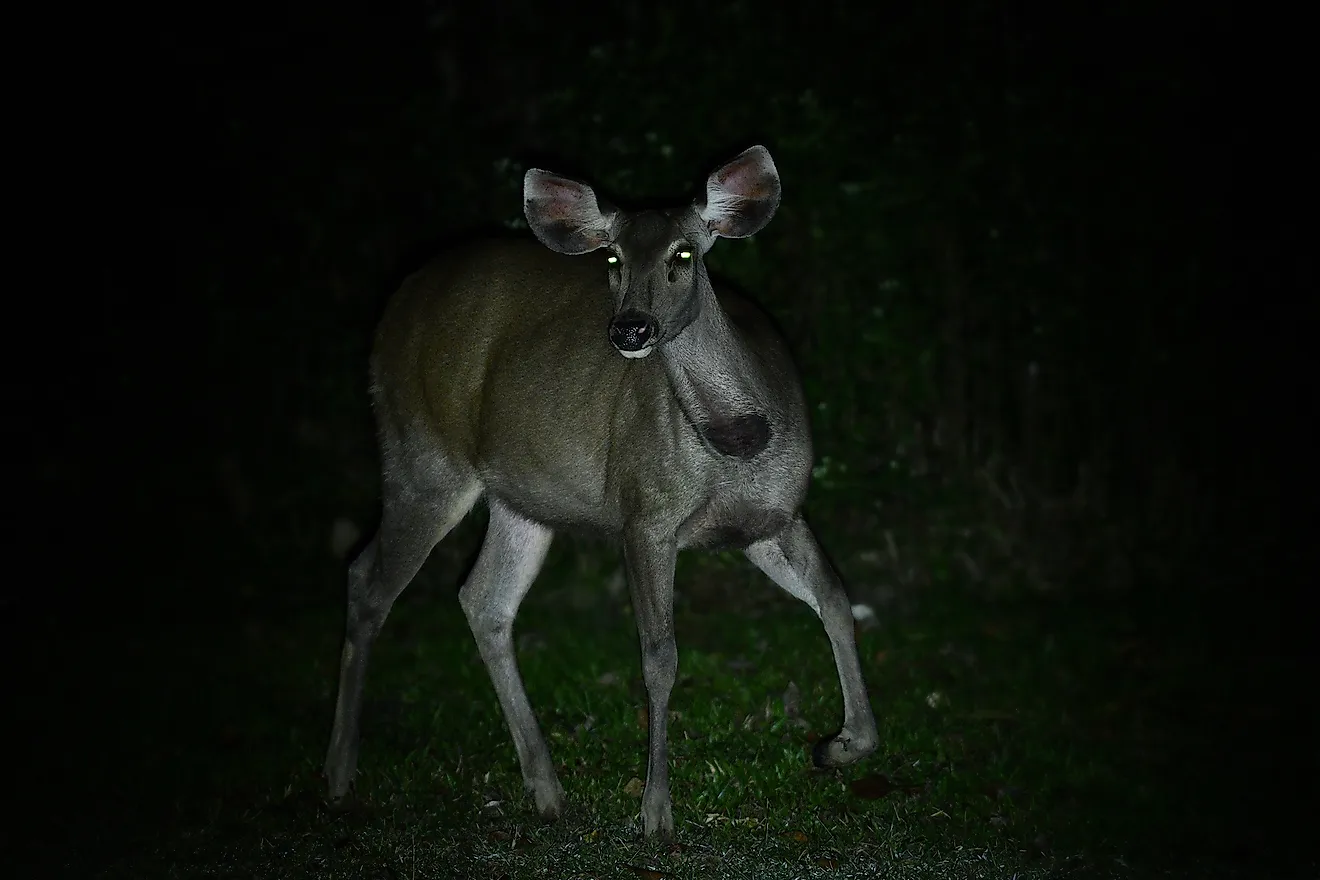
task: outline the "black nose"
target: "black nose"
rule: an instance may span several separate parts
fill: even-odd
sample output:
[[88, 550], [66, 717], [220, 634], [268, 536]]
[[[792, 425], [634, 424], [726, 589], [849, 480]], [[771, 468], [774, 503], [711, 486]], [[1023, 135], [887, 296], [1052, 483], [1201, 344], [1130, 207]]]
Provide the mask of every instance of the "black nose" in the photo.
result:
[[655, 320], [651, 316], [635, 311], [629, 311], [617, 315], [611, 322], [609, 328], [609, 338], [613, 345], [621, 351], [631, 352], [643, 349], [655, 337], [657, 329]]

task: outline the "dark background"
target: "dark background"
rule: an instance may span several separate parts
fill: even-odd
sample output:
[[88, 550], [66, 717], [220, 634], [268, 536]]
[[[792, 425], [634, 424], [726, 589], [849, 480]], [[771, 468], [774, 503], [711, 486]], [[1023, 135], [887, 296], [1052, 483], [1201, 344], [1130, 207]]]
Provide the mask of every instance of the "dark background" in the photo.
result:
[[[587, 177], [620, 199], [693, 192], [709, 170], [754, 142], [768, 145], [784, 178], [784, 207], [756, 242], [715, 250], [711, 265], [755, 293], [785, 328], [815, 404], [819, 485], [832, 493], [811, 512], [842, 546], [878, 545], [882, 530], [896, 536], [907, 562], [889, 573], [898, 592], [944, 586], [993, 593], [1110, 594], [1157, 607], [1163, 624], [1200, 633], [1243, 663], [1308, 654], [1290, 592], [1293, 552], [1277, 538], [1291, 506], [1280, 480], [1280, 412], [1306, 408], [1306, 395], [1272, 403], [1305, 362], [1290, 348], [1302, 311], [1273, 303], [1305, 258], [1272, 214], [1241, 231], [1231, 209], [1241, 81], [1229, 4], [1116, 3], [1083, 13], [1057, 4], [820, 2], [798, 9], [740, 2], [689, 7], [632, 2], [573, 8], [505, 0], [477, 4], [407, 3], [385, 13], [295, 4], [248, 12], [231, 7], [78, 17], [21, 87], [31, 158], [11, 168], [16, 191], [33, 196], [11, 331], [14, 434], [31, 447], [17, 462], [31, 492], [20, 510], [6, 610], [16, 627], [17, 719], [35, 746], [59, 746], [70, 778], [104, 761], [97, 729], [116, 725], [116, 690], [151, 686], [143, 671], [171, 661], [159, 634], [185, 635], [217, 670], [236, 626], [342, 601], [342, 563], [327, 547], [337, 516], [371, 530], [377, 482], [364, 368], [373, 324], [398, 280], [452, 233], [519, 221], [521, 171], [533, 164]], [[1235, 268], [1263, 245], [1273, 258], [1241, 285]]]

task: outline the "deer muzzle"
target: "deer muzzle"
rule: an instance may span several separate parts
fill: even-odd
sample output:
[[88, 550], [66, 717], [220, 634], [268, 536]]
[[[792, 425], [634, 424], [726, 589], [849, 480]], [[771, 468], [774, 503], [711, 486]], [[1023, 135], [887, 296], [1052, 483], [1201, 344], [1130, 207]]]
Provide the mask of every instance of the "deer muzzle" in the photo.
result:
[[628, 310], [616, 315], [610, 323], [608, 334], [611, 342], [623, 357], [634, 358], [642, 358], [650, 354], [659, 335], [657, 323], [652, 316], [636, 310]]

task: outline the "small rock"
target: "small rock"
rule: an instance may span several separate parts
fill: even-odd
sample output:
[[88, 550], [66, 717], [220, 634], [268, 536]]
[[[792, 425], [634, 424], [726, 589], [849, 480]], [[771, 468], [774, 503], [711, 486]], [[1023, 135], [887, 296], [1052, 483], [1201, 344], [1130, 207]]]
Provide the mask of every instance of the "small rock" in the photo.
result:
[[794, 718], [799, 715], [801, 698], [800, 690], [795, 682], [790, 681], [783, 695], [783, 700], [784, 714], [786, 718]]

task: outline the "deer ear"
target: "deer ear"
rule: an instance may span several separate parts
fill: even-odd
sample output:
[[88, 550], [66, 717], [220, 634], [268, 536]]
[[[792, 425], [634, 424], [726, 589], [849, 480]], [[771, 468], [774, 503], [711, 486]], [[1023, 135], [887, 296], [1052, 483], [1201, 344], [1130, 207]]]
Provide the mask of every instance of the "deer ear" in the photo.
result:
[[729, 238], [743, 238], [754, 234], [764, 227], [774, 215], [781, 197], [780, 179], [769, 152], [765, 147], [757, 145], [750, 148], [710, 175], [707, 181], [705, 200], [698, 204], [700, 215], [714, 235]]
[[590, 186], [578, 181], [554, 175], [539, 169], [529, 169], [524, 177], [524, 212], [532, 231], [543, 244], [556, 252], [573, 255], [594, 251], [609, 242], [617, 211], [606, 202], [597, 198]]

